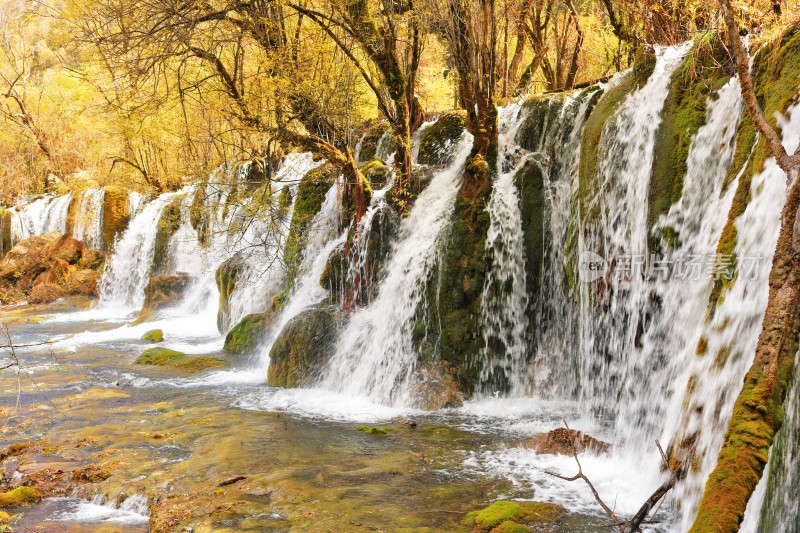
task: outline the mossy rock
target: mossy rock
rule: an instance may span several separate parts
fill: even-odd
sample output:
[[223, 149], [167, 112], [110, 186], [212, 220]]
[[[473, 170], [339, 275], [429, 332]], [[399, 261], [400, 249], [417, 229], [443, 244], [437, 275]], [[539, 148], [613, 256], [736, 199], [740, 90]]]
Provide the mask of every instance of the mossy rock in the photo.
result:
[[103, 245], [106, 252], [110, 251], [117, 237], [127, 228], [130, 218], [130, 213], [129, 192], [124, 188], [113, 186], [105, 187], [103, 202], [102, 229]]
[[243, 267], [240, 257], [238, 255], [224, 261], [218, 268], [215, 273], [215, 280], [219, 293], [219, 307], [217, 315], [217, 326], [220, 333], [226, 333], [231, 326], [230, 322], [231, 316], [231, 295], [235, 291], [237, 279]]
[[168, 366], [187, 373], [196, 373], [207, 370], [227, 367], [228, 362], [209, 356], [189, 356], [182, 352], [160, 347], [155, 347], [147, 350], [136, 360], [136, 364], [152, 365], [157, 366]]
[[151, 316], [156, 311], [168, 307], [174, 307], [181, 303], [187, 289], [192, 282], [192, 278], [188, 273], [179, 272], [171, 275], [159, 275], [151, 277], [145, 289], [145, 300], [141, 311], [139, 317]]
[[0, 208], [0, 260], [2, 260], [12, 247], [12, 239], [11, 226], [12, 212], [4, 208]]
[[373, 189], [381, 189], [386, 186], [392, 174], [392, 169], [386, 165], [380, 159], [373, 159], [362, 168], [361, 171], [364, 176], [371, 185]]
[[209, 356], [188, 356], [172, 362], [169, 365], [187, 373], [196, 373], [208, 370], [215, 369], [224, 368], [229, 365], [226, 361]]
[[168, 251], [170, 240], [180, 227], [182, 219], [180, 200], [176, 200], [165, 206], [162, 212], [158, 222], [154, 247], [153, 263], [151, 267], [151, 274], [155, 274], [168, 272], [170, 268]]
[[381, 139], [384, 135], [390, 132], [390, 127], [388, 121], [382, 120], [375, 120], [367, 123], [364, 128], [364, 132], [359, 142], [360, 146], [357, 156], [359, 162], [364, 162], [374, 160], [378, 155], [378, 146]]
[[530, 533], [534, 530], [529, 527], [509, 520], [502, 523], [496, 527], [491, 530], [490, 533]]
[[154, 329], [147, 332], [143, 335], [141, 339], [145, 341], [155, 343], [159, 343], [163, 342], [164, 338], [162, 330], [158, 329]]
[[293, 213], [284, 251], [284, 259], [287, 269], [287, 281], [285, 294], [289, 294], [294, 285], [296, 272], [302, 259], [302, 253], [305, 248], [311, 223], [315, 215], [320, 211], [326, 195], [338, 175], [336, 168], [330, 164], [326, 163], [310, 171], [302, 178], [297, 190]]
[[461, 136], [466, 128], [466, 113], [462, 111], [450, 111], [439, 116], [435, 123], [421, 130], [419, 134], [419, 149], [417, 159], [418, 164], [433, 165], [441, 165], [449, 163], [454, 157], [453, 150]]
[[477, 155], [468, 162], [462, 186], [456, 200], [449, 231], [444, 240], [438, 279], [432, 280], [429, 290], [428, 302], [438, 302], [438, 309], [431, 309], [426, 319], [429, 330], [439, 328], [440, 358], [448, 363], [456, 372], [456, 378], [462, 391], [469, 396], [474, 390], [481, 370], [478, 358], [483, 342], [480, 328], [481, 300], [485, 278], [490, 266], [486, 253], [485, 244], [490, 222], [486, 206], [492, 187], [491, 171], [494, 167]]
[[[648, 227], [652, 228], [660, 216], [666, 214], [672, 205], [678, 201], [682, 195], [684, 178], [686, 174], [689, 151], [692, 139], [705, 122], [707, 102], [730, 79], [734, 69], [724, 45], [715, 32], [710, 32], [697, 38], [682, 64], [672, 76], [661, 115], [661, 122], [656, 132], [654, 147], [654, 159], [649, 188], [648, 215]], [[667, 235], [667, 240], [677, 241], [678, 236]], [[651, 250], [657, 245], [657, 240], [651, 239]]]
[[140, 364], [160, 366], [166, 366], [179, 359], [186, 357], [185, 353], [161, 347], [148, 348], [141, 356], [136, 359], [136, 364]]
[[306, 386], [310, 384], [335, 350], [335, 342], [337, 330], [337, 322], [335, 314], [331, 310], [322, 308], [304, 311], [292, 319], [281, 331], [271, 349], [267, 381], [269, 386], [290, 388]]
[[507, 522], [519, 523], [529, 525], [549, 525], [555, 522], [564, 514], [565, 510], [562, 506], [554, 503], [526, 502], [501, 500], [493, 503], [484, 509], [468, 513], [464, 520], [465, 525], [474, 527], [479, 530], [489, 531]]
[[192, 200], [189, 212], [189, 220], [190, 224], [197, 234], [197, 238], [199, 243], [204, 246], [208, 244], [208, 233], [211, 215], [206, 208], [207, 193], [206, 192], [207, 184], [203, 183], [197, 185]]
[[344, 295], [345, 283], [347, 279], [348, 262], [345, 254], [344, 247], [337, 247], [329, 256], [319, 281], [321, 286], [329, 291], [329, 296], [324, 302], [328, 304], [340, 304]]
[[[763, 44], [755, 54], [752, 71], [755, 91], [765, 116], [774, 127], [778, 127], [775, 113], [785, 113], [797, 97], [797, 89], [800, 84], [800, 42], [800, 25], [796, 24], [775, 41]], [[738, 237], [736, 221], [750, 203], [752, 178], [763, 170], [765, 162], [772, 154], [762, 136], [758, 136], [755, 125], [745, 112], [737, 128], [736, 144], [732, 162], [725, 179], [723, 193], [738, 178], [738, 182], [730, 210], [717, 247], [717, 257], [723, 259], [726, 263], [718, 265], [719, 271], [731, 269], [734, 273], [738, 261], [735, 254]], [[707, 310], [707, 320], [712, 319], [726, 291], [735, 280], [735, 275], [729, 279], [725, 276], [719, 276], [714, 282]]]
[[10, 523], [12, 519], [12, 517], [9, 513], [2, 511], [0, 511], [0, 525], [6, 525]]
[[248, 315], [229, 331], [225, 338], [224, 349], [227, 352], [240, 354], [253, 353], [259, 345], [268, 331], [274, 318], [274, 313], [258, 313]]
[[42, 494], [35, 488], [25, 486], [21, 486], [4, 493], [0, 493], [0, 508], [10, 508], [23, 506], [40, 502], [42, 499]]

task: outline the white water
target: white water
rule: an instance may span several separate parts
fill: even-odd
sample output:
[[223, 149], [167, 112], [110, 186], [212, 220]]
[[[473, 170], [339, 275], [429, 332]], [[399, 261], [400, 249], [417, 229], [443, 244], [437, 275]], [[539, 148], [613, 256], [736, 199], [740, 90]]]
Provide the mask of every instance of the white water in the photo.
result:
[[31, 237], [55, 231], [61, 233], [66, 232], [68, 208], [72, 199], [72, 194], [60, 196], [46, 196], [30, 203], [15, 206], [11, 224], [12, 244]]
[[490, 219], [486, 242], [486, 249], [491, 261], [491, 267], [486, 277], [481, 300], [481, 320], [484, 345], [481, 352], [482, 369], [479, 382], [489, 385], [505, 382], [509, 384], [511, 390], [518, 393], [523, 391], [527, 377], [528, 333], [530, 327], [528, 319], [528, 301], [524, 241], [519, 193], [515, 184], [517, 173], [524, 167], [530, 155], [516, 143], [516, 135], [527, 117], [520, 102], [500, 108], [498, 116], [499, 135], [497, 171], [487, 209]]
[[51, 498], [48, 500], [65, 509], [58, 512], [49, 520], [53, 522], [70, 522], [82, 524], [90, 524], [105, 523], [121, 525], [135, 525], [146, 524], [149, 520], [149, 511], [146, 497], [137, 494], [127, 498], [119, 506], [106, 501], [105, 497], [101, 495], [94, 496], [91, 501], [74, 498]]
[[328, 372], [321, 382], [321, 387], [355, 396], [366, 396], [374, 401], [391, 405], [411, 405], [414, 400], [411, 389], [416, 362], [416, 353], [411, 341], [414, 319], [425, 297], [425, 283], [437, 258], [437, 246], [449, 219], [459, 187], [461, 174], [472, 144], [471, 135], [465, 133], [460, 142], [454, 162], [434, 176], [430, 184], [417, 198], [409, 216], [401, 222], [399, 234], [385, 265], [385, 276], [377, 297], [369, 306], [356, 310], [339, 337], [336, 352], [330, 362]]

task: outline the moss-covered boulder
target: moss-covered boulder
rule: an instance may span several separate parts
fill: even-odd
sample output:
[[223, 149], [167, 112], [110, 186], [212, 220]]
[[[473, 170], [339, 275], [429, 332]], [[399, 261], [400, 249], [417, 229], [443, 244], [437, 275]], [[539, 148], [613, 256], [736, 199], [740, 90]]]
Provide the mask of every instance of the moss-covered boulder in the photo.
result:
[[322, 308], [308, 310], [294, 317], [279, 334], [270, 352], [270, 362], [267, 381], [270, 386], [291, 388], [304, 386], [310, 384], [335, 350], [335, 344], [337, 329], [337, 320], [335, 314], [329, 309]]
[[136, 359], [136, 364], [152, 365], [159, 366], [164, 366], [169, 364], [176, 360], [186, 357], [185, 353], [161, 347], [154, 347], [146, 350]]
[[160, 275], [151, 277], [145, 289], [145, 299], [143, 307], [143, 311], [153, 311], [168, 307], [173, 307], [181, 303], [187, 289], [192, 282], [192, 278], [189, 274], [182, 272], [169, 275]]
[[231, 296], [236, 287], [236, 282], [239, 275], [242, 270], [243, 265], [239, 256], [235, 256], [224, 261], [218, 268], [215, 273], [215, 280], [219, 293], [219, 306], [217, 316], [217, 327], [220, 333], [226, 333], [231, 327], [230, 321], [231, 317]]
[[189, 217], [192, 228], [196, 231], [198, 242], [202, 245], [208, 244], [208, 233], [210, 221], [210, 214], [206, 206], [207, 198], [207, 184], [198, 184], [194, 192], [189, 212]]
[[439, 116], [435, 123], [421, 130], [419, 134], [419, 148], [417, 158], [418, 164], [433, 165], [441, 165], [449, 163], [454, 157], [454, 149], [466, 127], [466, 113], [462, 111], [450, 111]]
[[274, 319], [274, 313], [267, 312], [265, 313], [250, 314], [245, 317], [228, 332], [225, 339], [224, 350], [228, 352], [240, 354], [253, 353], [257, 348], [269, 330]]
[[0, 260], [2, 260], [12, 247], [11, 223], [12, 215], [11, 211], [0, 207]]
[[142, 340], [148, 342], [155, 343], [159, 343], [163, 342], [164, 338], [163, 331], [159, 329], [155, 329], [147, 332], [142, 336]]
[[390, 132], [390, 127], [388, 121], [384, 120], [374, 120], [366, 123], [363, 128], [356, 155], [359, 162], [365, 162], [370, 161], [380, 156], [379, 151], [379, 145], [383, 137]]
[[438, 309], [432, 310], [435, 314], [427, 318], [428, 330], [439, 328], [440, 357], [454, 369], [461, 390], [470, 395], [475, 388], [480, 370], [479, 354], [482, 346], [481, 323], [481, 299], [486, 275], [490, 266], [486, 255], [485, 244], [490, 221], [486, 206], [492, 187], [492, 166], [478, 154], [467, 163], [462, 187], [457, 197], [449, 231], [444, 241], [438, 281], [432, 283], [428, 301], [436, 302], [438, 296]]
[[375, 189], [381, 189], [386, 186], [392, 174], [392, 169], [388, 166], [378, 159], [374, 159], [366, 164], [361, 170], [362, 173], [374, 190]]
[[345, 284], [347, 280], [348, 262], [343, 245], [332, 251], [328, 258], [326, 265], [320, 277], [320, 285], [329, 291], [329, 295], [324, 303], [329, 304], [341, 304], [345, 297]]
[[103, 246], [106, 251], [110, 251], [117, 237], [126, 229], [130, 219], [130, 211], [129, 192], [125, 189], [120, 187], [110, 186], [105, 188], [103, 200], [102, 217], [102, 226]]
[[172, 237], [179, 230], [182, 220], [182, 214], [179, 198], [164, 207], [158, 222], [157, 227], [154, 248], [153, 262], [151, 266], [151, 274], [157, 274], [169, 271], [170, 267], [168, 250], [170, 241]]
[[0, 493], [0, 508], [12, 508], [37, 503], [42, 500], [42, 494], [35, 488], [25, 486], [21, 486], [4, 493]]
[[159, 366], [168, 366], [187, 373], [195, 373], [211, 369], [223, 368], [227, 366], [227, 362], [210, 356], [193, 356], [177, 351], [161, 347], [154, 347], [146, 350], [142, 354], [135, 362], [137, 364]]
[[286, 295], [290, 292], [294, 285], [296, 272], [302, 259], [302, 253], [307, 243], [309, 229], [314, 216], [319, 212], [328, 191], [331, 187], [339, 173], [332, 164], [324, 164], [309, 172], [302, 178], [297, 191], [290, 227], [285, 246], [284, 259], [287, 269], [287, 276]]
[[[512, 528], [513, 524], [520, 524], [534, 526], [551, 526], [562, 517], [565, 511], [562, 506], [554, 503], [528, 502], [502, 500], [493, 503], [486, 508], [468, 513], [464, 520], [464, 524], [474, 528], [478, 531], [488, 532], [506, 523], [511, 522], [506, 528]], [[502, 529], [499, 531], [516, 531], [513, 529]]]

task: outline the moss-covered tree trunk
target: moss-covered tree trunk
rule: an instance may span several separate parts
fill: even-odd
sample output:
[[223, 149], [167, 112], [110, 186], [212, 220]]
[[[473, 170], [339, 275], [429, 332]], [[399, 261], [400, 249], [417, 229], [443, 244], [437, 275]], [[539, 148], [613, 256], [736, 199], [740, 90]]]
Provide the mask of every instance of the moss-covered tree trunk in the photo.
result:
[[781, 229], [770, 276], [769, 300], [753, 364], [745, 378], [743, 388], [737, 400], [717, 465], [708, 480], [691, 532], [733, 532], [738, 530], [750, 497], [761, 477], [766, 464], [770, 447], [783, 419], [782, 405], [792, 378], [795, 354], [798, 348], [798, 334], [800, 322], [800, 254], [800, 220], [797, 215], [800, 207], [800, 183], [794, 182], [781, 217]]

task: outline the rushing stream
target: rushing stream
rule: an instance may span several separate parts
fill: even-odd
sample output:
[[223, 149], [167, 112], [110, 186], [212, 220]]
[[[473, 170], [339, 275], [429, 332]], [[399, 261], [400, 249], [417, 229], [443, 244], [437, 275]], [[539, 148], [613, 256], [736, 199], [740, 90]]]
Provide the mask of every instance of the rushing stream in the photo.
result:
[[[153, 196], [130, 194], [128, 227], [111, 242], [103, 242], [104, 188], [28, 199], [13, 208], [11, 242], [51, 232], [66, 232], [107, 254], [98, 301], [86, 309], [49, 308], [9, 309], [5, 318], [16, 343], [49, 343], [22, 353], [26, 373], [13, 442], [42, 437], [53, 446], [37, 455], [37, 463], [63, 468], [104, 458], [112, 462], [112, 475], [99, 491], [50, 498], [21, 517], [24, 527], [55, 525], [69, 531], [104, 531], [108, 525], [139, 532], [170, 516], [152, 516], [149, 505], [189, 493], [219, 526], [258, 531], [315, 530], [302, 520], [319, 520], [321, 530], [406, 527], [459, 532], [464, 513], [493, 499], [514, 498], [559, 503], [570, 512], [558, 531], [604, 531], [605, 517], [587, 486], [547, 475], [548, 470], [572, 476], [578, 468], [571, 456], [532, 452], [527, 441], [566, 423], [612, 445], [609, 454], [585, 453], [580, 463], [600, 494], [622, 514], [633, 514], [664, 478], [656, 443], [691, 436], [699, 458], [689, 475], [673, 490], [646, 531], [685, 531], [692, 524], [705, 482], [714, 467], [742, 380], [752, 361], [768, 296], [768, 276], [786, 195], [785, 176], [771, 157], [750, 182], [747, 206], [734, 221], [739, 269], [712, 316], [707, 313], [716, 273], [704, 260], [715, 255], [742, 175], [726, 182], [744, 109], [737, 78], [731, 78], [708, 97], [704, 122], [690, 142], [680, 198], [650, 226], [650, 182], [660, 124], [672, 77], [691, 50], [688, 44], [658, 49], [655, 66], [645, 84], [634, 87], [606, 119], [596, 149], [597, 179], [590, 193], [579, 176], [584, 128], [598, 102], [632, 73], [621, 73], [603, 85], [506, 105], [499, 110], [499, 154], [487, 203], [486, 268], [478, 314], [481, 366], [474, 395], [462, 405], [433, 411], [419, 410], [419, 317], [436, 308], [431, 293], [473, 143], [466, 130], [450, 145], [448, 162], [427, 168], [430, 180], [384, 244], [388, 251], [378, 275], [370, 277], [372, 240], [390, 209], [391, 180], [375, 190], [361, 220], [344, 226], [341, 179], [333, 182], [301, 237], [303, 246], [288, 292], [284, 249], [302, 178], [323, 163], [307, 153], [289, 153], [259, 196], [252, 192], [253, 163], [222, 167], [204, 183]], [[353, 295], [339, 295], [338, 330], [331, 357], [311, 387], [291, 390], [265, 386], [271, 351], [283, 329], [306, 310], [329, 304], [329, 289], [320, 282], [334, 256], [347, 250], [352, 258], [341, 270], [356, 286], [358, 306], [341, 303]], [[786, 402], [786, 423], [771, 451], [771, 464], [747, 511], [745, 531], [790, 531], [800, 528], [797, 492], [799, 396], [796, 382]], [[132, 363], [148, 345], [141, 336], [150, 329], [163, 329], [166, 348], [228, 359], [231, 367], [188, 376]], [[153, 275], [187, 273], [192, 280], [182, 303], [135, 323]], [[283, 298], [255, 354], [224, 354], [225, 333], [250, 314], [272, 312], [276, 297]], [[800, 105], [793, 105], [781, 120], [785, 146], [792, 151], [800, 140]], [[222, 316], [216, 271], [235, 262], [236, 283]], [[609, 276], [586, 280], [576, 265], [588, 254], [602, 260]], [[4, 398], [17, 398], [17, 376], [7, 369], [0, 377]], [[375, 431], [363, 426], [387, 425], [399, 417], [415, 419], [419, 427]], [[380, 136], [375, 155], [391, 164], [390, 135]], [[222, 480], [245, 475], [239, 500]], [[178, 220], [165, 241], [158, 241], [169, 212]]]

